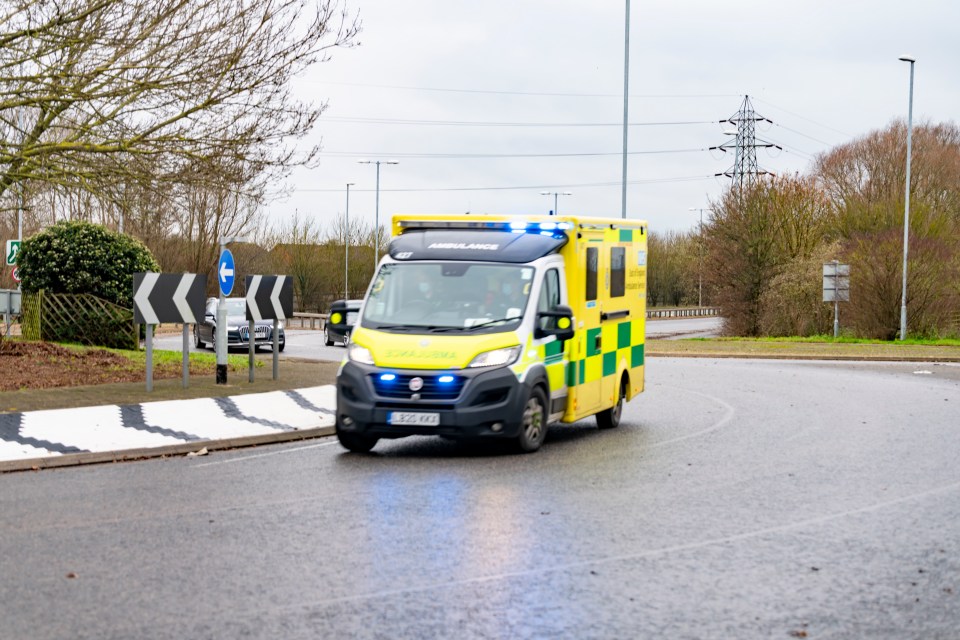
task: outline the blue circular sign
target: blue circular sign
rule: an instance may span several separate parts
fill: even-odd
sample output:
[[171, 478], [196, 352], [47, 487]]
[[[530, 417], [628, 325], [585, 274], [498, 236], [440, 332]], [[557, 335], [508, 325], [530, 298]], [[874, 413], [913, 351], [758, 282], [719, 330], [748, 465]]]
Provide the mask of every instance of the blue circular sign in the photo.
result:
[[234, 259], [230, 250], [224, 249], [221, 253], [218, 262], [216, 277], [218, 281], [221, 293], [225, 296], [229, 296], [232, 291], [234, 283], [235, 269]]

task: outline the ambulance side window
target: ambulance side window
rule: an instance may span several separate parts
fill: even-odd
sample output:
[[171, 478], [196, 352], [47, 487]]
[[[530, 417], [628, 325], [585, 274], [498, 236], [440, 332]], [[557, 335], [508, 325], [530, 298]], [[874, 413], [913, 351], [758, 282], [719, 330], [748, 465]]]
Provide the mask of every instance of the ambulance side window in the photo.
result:
[[621, 297], [625, 295], [625, 248], [621, 247], [613, 247], [610, 255], [611, 263], [610, 267], [611, 273], [610, 283], [611, 287], [610, 297]]
[[595, 246], [586, 250], [586, 301], [593, 301], [597, 299], [598, 258], [598, 250]]
[[561, 304], [560, 297], [560, 290], [559, 275], [557, 269], [551, 269], [545, 274], [538, 304], [538, 311], [548, 311], [552, 308]]
[[[550, 269], [545, 275], [541, 288], [537, 308], [538, 312], [543, 311], [548, 311], [561, 304], [560, 282], [558, 270], [554, 269]], [[547, 329], [555, 326], [556, 318], [548, 317], [541, 317], [539, 321], [541, 329]]]

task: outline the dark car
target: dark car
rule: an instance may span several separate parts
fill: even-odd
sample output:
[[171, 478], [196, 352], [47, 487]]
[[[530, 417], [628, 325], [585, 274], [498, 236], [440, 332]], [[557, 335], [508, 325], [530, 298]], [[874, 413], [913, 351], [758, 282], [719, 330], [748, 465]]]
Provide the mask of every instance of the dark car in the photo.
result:
[[[246, 316], [246, 300], [242, 298], [226, 298], [224, 302], [227, 308], [227, 325], [226, 329], [227, 343], [227, 348], [249, 348], [249, 322]], [[215, 349], [216, 336], [216, 318], [219, 302], [219, 298], [207, 298], [204, 320], [194, 326], [195, 344], [197, 348], [202, 348], [209, 343], [211, 349]], [[273, 320], [262, 320], [255, 323], [255, 330], [254, 343], [257, 348], [262, 347], [272, 348], [273, 340]], [[278, 349], [283, 352], [285, 346], [285, 335], [282, 320], [278, 324]]]
[[337, 300], [331, 306], [331, 314], [338, 312], [342, 313], [346, 320], [346, 329], [338, 332], [337, 328], [331, 327], [329, 321], [325, 323], [324, 330], [324, 340], [326, 346], [331, 346], [336, 342], [341, 342], [345, 347], [349, 342], [352, 326], [356, 323], [362, 302], [362, 300]]

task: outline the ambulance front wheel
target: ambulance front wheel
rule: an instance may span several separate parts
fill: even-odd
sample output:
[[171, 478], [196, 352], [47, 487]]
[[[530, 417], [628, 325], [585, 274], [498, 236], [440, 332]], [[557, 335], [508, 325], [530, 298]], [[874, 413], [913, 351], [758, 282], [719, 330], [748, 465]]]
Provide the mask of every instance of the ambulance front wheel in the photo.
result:
[[531, 391], [524, 408], [520, 434], [517, 439], [517, 444], [521, 452], [527, 453], [537, 451], [544, 441], [547, 430], [546, 396], [541, 386], [536, 386]]
[[627, 379], [625, 375], [621, 380], [617, 401], [615, 405], [611, 408], [598, 413], [596, 417], [598, 428], [603, 429], [609, 429], [616, 428], [620, 423], [622, 415], [624, 401], [627, 393]]
[[367, 453], [377, 444], [378, 438], [359, 433], [343, 432], [338, 427], [336, 434], [341, 445], [349, 451], [357, 453]]

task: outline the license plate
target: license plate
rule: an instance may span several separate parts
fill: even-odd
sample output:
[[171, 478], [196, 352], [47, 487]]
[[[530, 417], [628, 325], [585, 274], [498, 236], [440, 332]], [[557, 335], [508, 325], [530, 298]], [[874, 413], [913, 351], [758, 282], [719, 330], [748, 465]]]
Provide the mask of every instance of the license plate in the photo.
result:
[[438, 426], [440, 423], [440, 415], [436, 413], [400, 412], [391, 412], [388, 416], [388, 423], [392, 425], [429, 426]]

